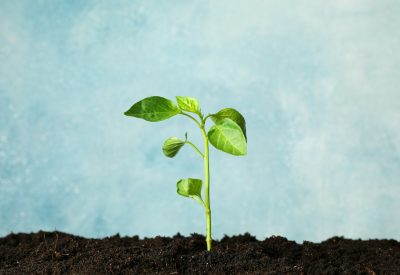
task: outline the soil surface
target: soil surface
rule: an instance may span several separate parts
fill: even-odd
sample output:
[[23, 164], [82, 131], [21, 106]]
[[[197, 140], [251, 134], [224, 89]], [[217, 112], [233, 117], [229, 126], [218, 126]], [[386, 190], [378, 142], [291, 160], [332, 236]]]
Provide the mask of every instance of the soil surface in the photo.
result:
[[0, 239], [0, 274], [188, 274], [400, 274], [400, 243], [394, 240], [351, 240], [340, 237], [333, 237], [321, 243], [304, 242], [299, 244], [282, 237], [273, 236], [261, 241], [248, 234], [224, 238], [213, 242], [213, 250], [209, 253], [205, 251], [205, 243], [204, 236], [194, 234], [189, 237], [184, 237], [178, 234], [172, 238], [168, 237], [161, 237], [140, 239], [136, 236], [132, 237], [122, 237], [118, 235], [102, 239], [88, 239], [59, 232], [40, 232], [28, 234], [12, 234]]

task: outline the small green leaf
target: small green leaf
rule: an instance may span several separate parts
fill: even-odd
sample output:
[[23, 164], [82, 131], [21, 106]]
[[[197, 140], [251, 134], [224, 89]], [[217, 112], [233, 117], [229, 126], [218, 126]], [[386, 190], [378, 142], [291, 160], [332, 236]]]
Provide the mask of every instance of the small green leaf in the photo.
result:
[[177, 182], [177, 193], [185, 197], [189, 197], [191, 198], [196, 197], [201, 198], [202, 181], [203, 180], [199, 179], [187, 178], [189, 179], [182, 179]]
[[129, 110], [124, 113], [125, 115], [140, 118], [152, 122], [156, 122], [160, 121], [165, 120], [182, 112], [181, 111], [176, 104], [172, 101], [168, 99], [158, 96], [151, 96], [153, 97], [148, 97], [134, 104]]
[[192, 112], [193, 113], [200, 114], [199, 102], [198, 101], [196, 98], [183, 96], [176, 96], [177, 101], [179, 108], [180, 108], [184, 111]]
[[169, 137], [164, 143], [162, 149], [165, 156], [172, 158], [178, 153], [180, 149], [184, 146], [185, 143], [186, 142], [181, 140], [176, 137]]
[[239, 156], [247, 154], [247, 145], [245, 137], [239, 125], [232, 120], [228, 118], [224, 118], [215, 125], [211, 127], [208, 133], [208, 137], [211, 144], [216, 148], [230, 154]]
[[247, 141], [246, 130], [246, 125], [244, 117], [236, 110], [232, 108], [226, 108], [219, 111], [219, 112], [211, 116], [211, 118], [214, 122], [214, 123], [218, 124], [219, 122], [220, 121], [225, 118], [228, 118], [232, 120], [237, 124], [239, 125]]

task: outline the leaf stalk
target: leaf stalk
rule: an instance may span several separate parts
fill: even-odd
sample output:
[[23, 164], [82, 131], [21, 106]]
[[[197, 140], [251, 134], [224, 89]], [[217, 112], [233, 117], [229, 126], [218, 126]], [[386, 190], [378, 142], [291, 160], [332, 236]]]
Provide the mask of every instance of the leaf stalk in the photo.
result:
[[187, 140], [184, 142], [186, 143], [193, 147], [196, 152], [204, 159], [204, 156], [202, 152], [191, 142]]
[[201, 125], [199, 121], [192, 116], [186, 113], [182, 112], [180, 114], [188, 117], [194, 121], [197, 125], [200, 129], [201, 127]]

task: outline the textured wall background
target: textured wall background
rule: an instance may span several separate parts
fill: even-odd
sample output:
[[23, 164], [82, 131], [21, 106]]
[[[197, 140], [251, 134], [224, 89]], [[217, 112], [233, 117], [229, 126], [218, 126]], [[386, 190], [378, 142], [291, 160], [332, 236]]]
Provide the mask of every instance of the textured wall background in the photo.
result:
[[358, 238], [400, 238], [400, 76], [400, 4], [399, 0], [265, 1], [70, 1], [4, 1], [0, 3], [0, 236], [13, 231], [60, 230], [91, 237], [99, 237], [114, 234], [150, 236], [197, 232], [204, 233], [205, 225], [204, 213], [195, 202], [178, 196], [175, 189], [176, 180], [183, 177], [202, 177], [202, 163], [191, 149], [184, 148], [175, 160], [164, 158], [160, 148], [165, 138], [175, 135], [182, 137], [186, 131], [199, 144], [201, 135], [188, 119], [180, 117], [156, 124], [124, 117], [122, 113], [136, 101], [151, 94], [172, 98], [176, 95], [198, 96], [204, 112], [214, 112], [223, 107], [235, 107], [243, 113], [248, 123], [248, 156], [238, 159], [212, 149], [212, 198], [214, 238], [248, 231], [261, 239], [272, 234], [285, 236], [290, 239], [318, 241], [336, 235]]

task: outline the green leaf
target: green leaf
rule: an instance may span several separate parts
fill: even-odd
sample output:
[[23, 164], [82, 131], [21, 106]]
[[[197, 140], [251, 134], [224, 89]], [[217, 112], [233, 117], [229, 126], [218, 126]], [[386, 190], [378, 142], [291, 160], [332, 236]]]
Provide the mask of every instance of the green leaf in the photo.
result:
[[217, 122], [219, 123], [211, 127], [208, 133], [208, 137], [212, 145], [216, 148], [230, 154], [235, 155], [247, 155], [247, 145], [245, 137], [239, 125], [229, 118], [225, 118]]
[[239, 125], [247, 141], [246, 130], [246, 125], [244, 117], [236, 110], [232, 108], [226, 108], [219, 111], [219, 112], [211, 116], [211, 118], [214, 122], [214, 123], [218, 124], [219, 122], [220, 121], [225, 118], [228, 118], [232, 120], [237, 124]]
[[200, 113], [199, 103], [197, 99], [192, 97], [180, 96], [176, 96], [177, 101], [179, 108], [180, 108], [184, 111], [192, 112], [193, 113], [200, 114], [201, 112]]
[[185, 197], [188, 197], [192, 198], [196, 197], [201, 198], [202, 181], [203, 180], [199, 179], [187, 178], [189, 179], [182, 179], [177, 182], [177, 193]]
[[185, 143], [186, 142], [181, 140], [176, 137], [169, 137], [164, 143], [162, 149], [165, 156], [172, 158], [178, 153], [180, 149], [184, 146]]
[[129, 110], [124, 113], [125, 115], [140, 118], [152, 122], [156, 122], [160, 121], [165, 120], [182, 112], [181, 111], [176, 104], [172, 101], [168, 99], [158, 96], [151, 96], [153, 97], [148, 97], [134, 104]]

